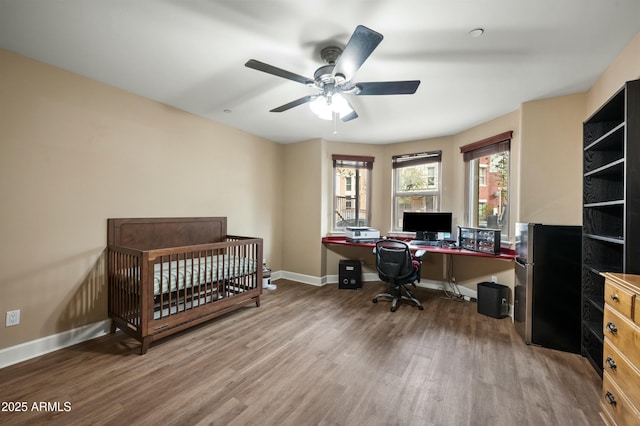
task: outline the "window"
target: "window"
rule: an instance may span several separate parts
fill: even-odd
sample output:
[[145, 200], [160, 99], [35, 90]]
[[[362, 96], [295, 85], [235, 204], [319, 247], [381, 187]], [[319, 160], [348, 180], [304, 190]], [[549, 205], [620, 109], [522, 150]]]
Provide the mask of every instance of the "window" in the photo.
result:
[[487, 186], [487, 169], [486, 164], [479, 164], [479, 171], [478, 182], [480, 186]]
[[369, 157], [338, 155], [332, 155], [333, 165], [334, 187], [332, 225], [332, 230], [340, 232], [349, 226], [369, 226], [370, 222], [369, 198], [370, 190], [370, 175], [375, 157]]
[[467, 220], [470, 227], [500, 228], [502, 240], [507, 240], [509, 235], [509, 210], [508, 206], [509, 196], [509, 166], [511, 131], [461, 147], [465, 163], [469, 189], [468, 198]]
[[441, 151], [434, 151], [413, 154], [401, 155], [392, 157], [393, 179], [393, 230], [399, 232], [402, 228], [402, 220], [403, 212], [430, 212], [439, 210], [440, 188], [440, 177]]

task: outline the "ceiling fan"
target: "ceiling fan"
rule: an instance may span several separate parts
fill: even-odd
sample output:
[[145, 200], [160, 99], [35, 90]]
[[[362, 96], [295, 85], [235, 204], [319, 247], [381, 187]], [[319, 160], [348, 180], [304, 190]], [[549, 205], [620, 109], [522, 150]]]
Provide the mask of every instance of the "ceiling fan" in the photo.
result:
[[282, 112], [309, 102], [312, 110], [321, 118], [335, 120], [337, 115], [344, 123], [359, 117], [344, 94], [357, 96], [411, 94], [415, 93], [420, 83], [419, 80], [378, 82], [354, 82], [353, 78], [358, 70], [383, 39], [381, 34], [362, 25], [358, 25], [344, 49], [334, 46], [328, 46], [321, 50], [321, 58], [328, 63], [315, 71], [313, 79], [308, 78], [254, 59], [247, 61], [244, 66], [257, 70], [294, 81], [319, 90], [318, 94], [305, 96], [271, 110], [269, 112]]

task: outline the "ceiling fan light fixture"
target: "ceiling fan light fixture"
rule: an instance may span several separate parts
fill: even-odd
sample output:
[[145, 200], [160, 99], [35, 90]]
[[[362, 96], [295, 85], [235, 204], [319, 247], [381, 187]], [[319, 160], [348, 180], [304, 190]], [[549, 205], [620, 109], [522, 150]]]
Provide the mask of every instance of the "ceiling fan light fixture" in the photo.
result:
[[340, 118], [350, 115], [353, 111], [346, 99], [340, 93], [336, 93], [329, 97], [324, 96], [324, 95], [316, 97], [316, 99], [309, 103], [310, 108], [314, 114], [315, 114], [320, 118], [326, 120], [333, 120], [333, 113], [337, 113]]
[[328, 103], [326, 98], [323, 96], [319, 96], [309, 104], [311, 110], [315, 114], [320, 118], [326, 120], [332, 120], [332, 111], [331, 107]]

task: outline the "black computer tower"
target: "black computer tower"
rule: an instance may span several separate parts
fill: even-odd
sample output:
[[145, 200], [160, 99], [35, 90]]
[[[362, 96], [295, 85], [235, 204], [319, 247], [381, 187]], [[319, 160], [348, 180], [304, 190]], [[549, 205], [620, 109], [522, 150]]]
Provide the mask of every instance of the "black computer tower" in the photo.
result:
[[361, 264], [359, 260], [340, 260], [339, 265], [339, 289], [358, 289], [362, 287], [361, 268]]
[[509, 289], [507, 286], [491, 282], [482, 282], [477, 285], [477, 312], [481, 314], [495, 318], [504, 318], [508, 316], [509, 310], [508, 297], [509, 299]]

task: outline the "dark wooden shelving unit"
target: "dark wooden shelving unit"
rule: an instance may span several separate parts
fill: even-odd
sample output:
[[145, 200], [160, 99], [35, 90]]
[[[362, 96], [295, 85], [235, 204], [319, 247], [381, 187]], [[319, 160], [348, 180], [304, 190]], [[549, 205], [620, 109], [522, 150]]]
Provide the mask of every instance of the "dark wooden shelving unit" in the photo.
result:
[[604, 279], [600, 274], [606, 272], [640, 273], [640, 80], [629, 81], [597, 111], [583, 123], [583, 232], [582, 255], [582, 355], [588, 359], [602, 377], [604, 289]]

